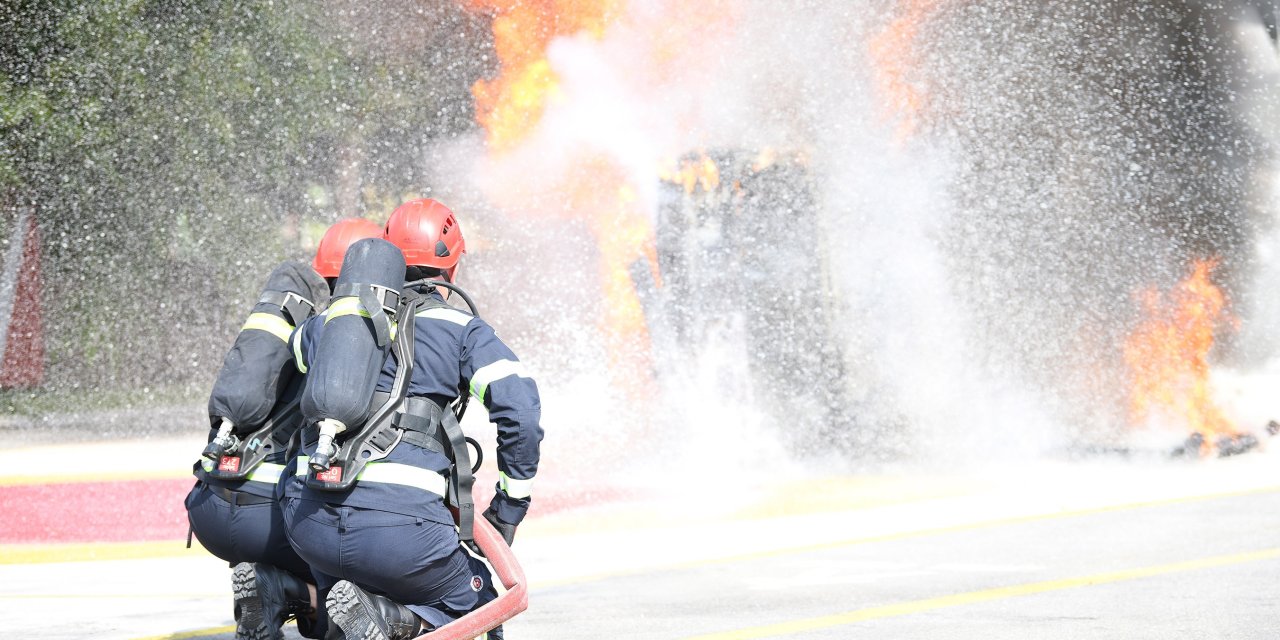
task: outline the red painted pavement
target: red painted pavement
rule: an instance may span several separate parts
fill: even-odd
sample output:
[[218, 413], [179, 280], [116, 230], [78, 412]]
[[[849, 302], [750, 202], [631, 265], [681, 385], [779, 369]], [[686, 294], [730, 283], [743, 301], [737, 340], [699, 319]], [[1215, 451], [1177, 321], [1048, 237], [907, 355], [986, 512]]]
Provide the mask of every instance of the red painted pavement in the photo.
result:
[[[188, 529], [184, 499], [194, 483], [194, 478], [77, 482], [0, 486], [0, 543], [50, 543], [185, 540]], [[557, 491], [549, 486], [546, 491], [539, 491], [532, 509], [533, 514], [547, 514], [586, 504], [598, 504], [626, 497], [621, 491], [598, 488], [590, 491], [575, 489]], [[487, 507], [493, 488], [476, 485], [475, 494], [477, 514]]]
[[195, 479], [165, 479], [20, 485], [0, 487], [0, 543], [112, 542], [125, 541], [186, 540], [187, 524], [183, 501]]

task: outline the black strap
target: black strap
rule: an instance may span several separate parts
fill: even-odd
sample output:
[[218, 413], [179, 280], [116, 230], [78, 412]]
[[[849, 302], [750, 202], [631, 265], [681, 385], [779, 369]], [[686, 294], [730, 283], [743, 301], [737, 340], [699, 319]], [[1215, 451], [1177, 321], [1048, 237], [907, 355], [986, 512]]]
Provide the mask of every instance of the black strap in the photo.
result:
[[[445, 411], [440, 406], [426, 398], [406, 398], [404, 408], [410, 424], [414, 424], [412, 416], [427, 413], [439, 427], [433, 435], [452, 464], [447, 500], [457, 511], [460, 541], [469, 546], [473, 540], [474, 506], [472, 495], [474, 479], [466, 437], [458, 421], [465, 410], [467, 397], [460, 389], [460, 400], [455, 411]], [[456, 308], [432, 294], [432, 288], [428, 288], [421, 296], [417, 309]], [[405, 431], [407, 435], [413, 431]]]
[[446, 308], [457, 309], [436, 296], [433, 288], [428, 288], [425, 292], [421, 294], [421, 299], [419, 303], [419, 311], [438, 308]]
[[386, 346], [391, 340], [390, 332], [392, 320], [387, 315], [385, 310], [371, 288], [366, 288], [360, 291], [359, 298], [360, 304], [368, 313], [374, 328], [376, 343], [379, 348]]
[[[439, 405], [427, 398], [404, 396], [412, 372], [414, 320], [417, 310], [452, 306], [430, 295], [418, 295], [409, 290], [397, 301], [403, 304], [396, 314], [407, 319], [392, 349], [397, 358], [397, 373], [392, 392], [376, 392], [371, 400], [374, 407], [386, 407], [394, 396], [400, 399], [398, 412], [392, 414], [388, 420], [375, 415], [342, 446], [338, 458], [343, 461], [344, 479], [336, 482], [321, 481], [314, 470], [306, 478], [307, 486], [314, 489], [333, 491], [348, 489], [366, 462], [386, 455], [400, 442], [409, 442], [418, 446], [443, 453], [452, 463], [446, 500], [457, 510], [460, 541], [469, 545], [473, 542], [474, 506], [472, 495], [474, 479], [466, 438], [458, 421], [459, 412], [443, 410]], [[365, 300], [374, 294], [373, 286], [345, 284], [335, 288], [334, 297], [359, 295], [371, 318], [376, 301]], [[371, 447], [378, 449], [376, 456], [355, 455]]]
[[[427, 398], [419, 397], [406, 397], [400, 406], [401, 411], [394, 413], [391, 422], [392, 429], [384, 429], [373, 436], [373, 442], [382, 448], [398, 437], [404, 442], [438, 453], [445, 453], [446, 449], [443, 433], [438, 427], [442, 410], [439, 405]], [[375, 392], [371, 407], [377, 407], [386, 403], [391, 395], [386, 392]]]
[[457, 509], [460, 540], [464, 543], [469, 543], [473, 540], [474, 504], [472, 497], [472, 490], [474, 479], [465, 435], [452, 412], [444, 412], [441, 427], [446, 436], [448, 449], [446, 453], [453, 463], [450, 475], [449, 501]]
[[[372, 399], [372, 415], [357, 430], [349, 431], [331, 465], [341, 467], [342, 471], [338, 479], [327, 479], [315, 467], [308, 473], [305, 482], [309, 488], [327, 491], [345, 491], [353, 485], [367, 463], [385, 458], [402, 439], [405, 431], [392, 428], [394, 411], [405, 397], [413, 367], [414, 322], [407, 322], [396, 337], [391, 352], [397, 363], [397, 368], [390, 392], [374, 392]], [[403, 296], [391, 291], [403, 305], [396, 313], [412, 319], [418, 303], [417, 296]], [[350, 292], [355, 285], [344, 285], [338, 289]], [[371, 293], [376, 288], [372, 285], [362, 285]]]
[[274, 502], [274, 498], [259, 496], [246, 492], [233, 490], [220, 486], [212, 484], [206, 485], [217, 495], [221, 497], [229, 503], [236, 506], [265, 504]]
[[393, 289], [366, 283], [344, 283], [335, 287], [332, 295], [334, 299], [345, 297], [357, 297], [361, 307], [368, 313], [374, 329], [376, 342], [379, 348], [386, 346], [391, 340], [391, 330], [396, 312], [400, 305], [401, 294]]
[[412, 424], [424, 424], [429, 423], [429, 430], [434, 431], [437, 423], [444, 412], [440, 405], [428, 398], [415, 396], [405, 398], [403, 409], [405, 414], [413, 419]]
[[332, 294], [332, 298], [349, 297], [361, 297], [364, 292], [372, 292], [377, 305], [389, 311], [394, 311], [399, 308], [401, 294], [393, 289], [366, 283], [344, 283], [336, 286]]
[[[439, 417], [441, 413], [439, 407], [430, 401], [425, 402], [435, 409], [434, 414], [423, 415], [410, 406], [405, 406], [405, 412], [397, 414], [393, 421], [394, 426], [403, 432], [402, 441], [438, 453], [445, 453], [446, 449], [442, 431], [439, 427]], [[419, 398], [408, 398], [406, 404], [411, 400], [423, 400]]]
[[270, 304], [280, 307], [287, 315], [291, 323], [296, 326], [314, 314], [315, 306], [313, 302], [294, 292], [274, 291], [264, 291], [262, 296], [258, 302]]
[[437, 453], [444, 453], [442, 445], [435, 437], [413, 431], [405, 430], [402, 436], [402, 442], [406, 442], [415, 446]]

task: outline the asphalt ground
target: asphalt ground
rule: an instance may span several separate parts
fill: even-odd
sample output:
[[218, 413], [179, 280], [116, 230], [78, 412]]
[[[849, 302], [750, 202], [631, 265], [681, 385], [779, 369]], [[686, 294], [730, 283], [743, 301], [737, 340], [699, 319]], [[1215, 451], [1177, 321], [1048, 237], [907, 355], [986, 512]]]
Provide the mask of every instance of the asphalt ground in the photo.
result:
[[[1008, 467], [942, 473], [917, 469], [872, 475], [818, 474], [801, 476], [686, 479], [670, 491], [607, 491], [533, 511], [514, 544], [531, 588], [529, 609], [506, 625], [509, 639], [684, 638], [1263, 638], [1280, 638], [1280, 453], [1265, 450], [1233, 458], [1192, 461], [1146, 460], [1039, 461]], [[5, 637], [125, 639], [232, 638], [230, 571], [224, 564], [165, 529], [173, 515], [145, 508], [149, 501], [170, 502], [200, 441], [185, 438], [142, 442], [5, 449], [0, 455], [0, 515], [6, 523], [18, 522], [16, 514], [55, 507], [22, 500], [59, 500], [95, 483], [157, 493], [134, 496], [135, 514], [142, 539], [73, 539], [51, 520], [37, 521], [23, 542], [9, 536], [0, 547], [0, 608], [6, 613]], [[109, 459], [119, 445], [173, 463], [123, 477], [83, 464], [74, 472], [51, 472], [50, 459]], [[40, 538], [41, 532], [56, 532], [56, 543]]]

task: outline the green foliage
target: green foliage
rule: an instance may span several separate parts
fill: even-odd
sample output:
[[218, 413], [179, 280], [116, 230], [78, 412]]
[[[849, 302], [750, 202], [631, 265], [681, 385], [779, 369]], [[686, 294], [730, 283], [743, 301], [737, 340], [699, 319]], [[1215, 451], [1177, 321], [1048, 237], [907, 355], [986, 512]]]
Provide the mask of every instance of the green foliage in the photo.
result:
[[282, 258], [308, 258], [297, 229], [365, 211], [365, 195], [422, 190], [421, 148], [434, 138], [472, 127], [469, 85], [486, 70], [469, 61], [481, 60], [488, 26], [454, 8], [392, 2], [373, 10], [334, 1], [224, 0], [101, 0], [97, 2], [18, 0], [0, 8], [0, 190], [0, 208], [35, 207], [43, 236], [46, 334], [51, 386], [73, 389], [138, 385], [149, 382], [189, 383], [194, 393], [203, 392], [266, 273]]

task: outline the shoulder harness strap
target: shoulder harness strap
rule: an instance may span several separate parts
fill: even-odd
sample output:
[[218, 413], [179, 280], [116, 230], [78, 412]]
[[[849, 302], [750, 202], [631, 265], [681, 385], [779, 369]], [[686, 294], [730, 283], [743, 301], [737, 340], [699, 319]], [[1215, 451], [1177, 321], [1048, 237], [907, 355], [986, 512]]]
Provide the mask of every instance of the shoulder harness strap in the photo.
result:
[[457, 516], [460, 540], [464, 543], [469, 543], [473, 540], [474, 506], [472, 495], [474, 477], [466, 438], [454, 413], [446, 410], [443, 414], [441, 424], [447, 443], [446, 454], [452, 462], [448, 501], [457, 511]]
[[[407, 322], [399, 330], [390, 350], [398, 365], [390, 394], [375, 394], [373, 401], [385, 396], [385, 401], [377, 407], [370, 418], [357, 430], [346, 438], [328, 469], [308, 471], [305, 483], [309, 488], [327, 491], [344, 491], [351, 488], [367, 463], [385, 458], [404, 437], [405, 432], [393, 428], [392, 412], [403, 402], [413, 370], [414, 346], [414, 322]], [[399, 306], [392, 311], [403, 317], [413, 317], [420, 301], [417, 295], [400, 295], [390, 290], [372, 285], [349, 285], [365, 287], [361, 295], [373, 295], [375, 288], [394, 295]], [[385, 309], [376, 300], [372, 304], [381, 315]], [[385, 303], [388, 299], [384, 294], [379, 300]], [[389, 327], [390, 322], [383, 314], [382, 318]], [[360, 304], [367, 305], [363, 296]], [[375, 319], [375, 327], [382, 326]]]
[[314, 314], [315, 306], [312, 301], [293, 292], [265, 291], [258, 302], [275, 305], [281, 308], [288, 317], [290, 323], [296, 326]]
[[345, 283], [337, 286], [333, 292], [333, 298], [354, 297], [358, 299], [360, 307], [366, 312], [374, 327], [377, 346], [382, 347], [392, 340], [393, 333], [392, 326], [405, 301], [399, 292], [379, 285], [363, 283]]

